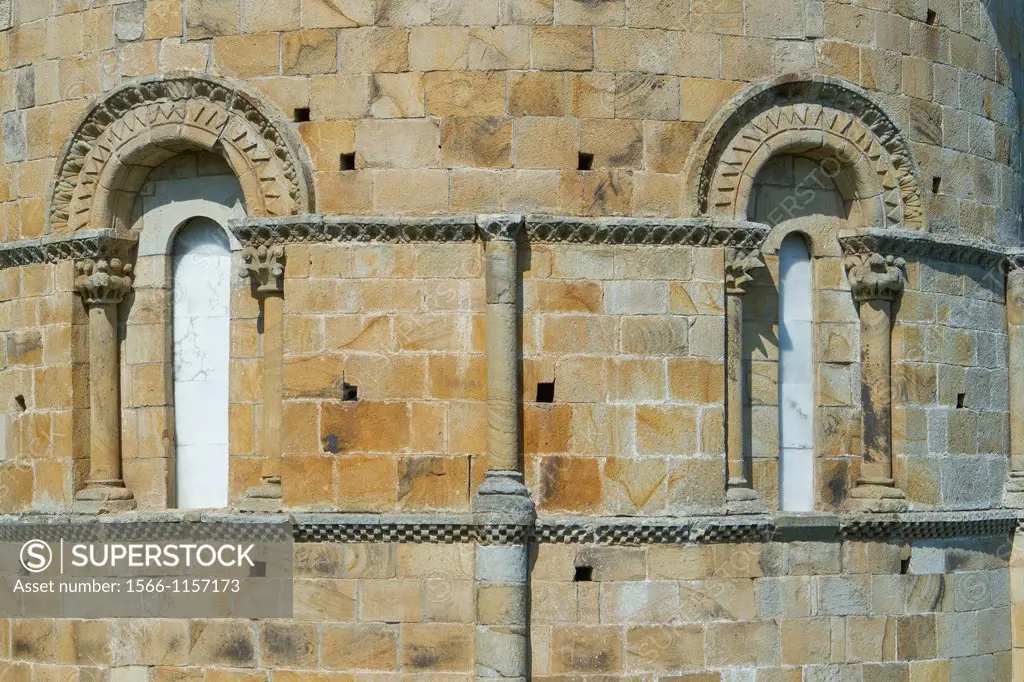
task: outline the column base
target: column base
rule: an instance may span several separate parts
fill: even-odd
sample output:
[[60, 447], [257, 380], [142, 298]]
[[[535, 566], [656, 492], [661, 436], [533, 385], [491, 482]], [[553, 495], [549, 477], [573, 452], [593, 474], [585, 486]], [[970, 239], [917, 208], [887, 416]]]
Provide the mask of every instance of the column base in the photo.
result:
[[532, 524], [535, 517], [535, 506], [525, 485], [522, 473], [514, 470], [490, 470], [485, 473], [485, 477], [472, 501], [472, 509], [475, 514], [505, 517], [502, 522], [511, 523]]
[[1011, 471], [1008, 475], [1004, 488], [1003, 503], [1005, 507], [1012, 508], [1024, 508], [1024, 471]]
[[907, 511], [908, 507], [904, 492], [896, 487], [893, 479], [881, 478], [873, 479], [859, 479], [856, 486], [851, 490], [844, 506], [847, 511], [856, 512], [894, 513]]
[[767, 504], [762, 500], [759, 493], [751, 488], [738, 485], [730, 485], [726, 491], [726, 505], [727, 513], [732, 514], [755, 514], [767, 512], [768, 510]]
[[260, 485], [247, 488], [239, 509], [244, 511], [265, 512], [280, 512], [283, 494], [280, 477], [265, 477]]
[[131, 511], [137, 509], [137, 503], [131, 491], [125, 487], [123, 481], [105, 481], [101, 482], [89, 482], [87, 488], [80, 490], [76, 495], [72, 507], [73, 513], [95, 515]]

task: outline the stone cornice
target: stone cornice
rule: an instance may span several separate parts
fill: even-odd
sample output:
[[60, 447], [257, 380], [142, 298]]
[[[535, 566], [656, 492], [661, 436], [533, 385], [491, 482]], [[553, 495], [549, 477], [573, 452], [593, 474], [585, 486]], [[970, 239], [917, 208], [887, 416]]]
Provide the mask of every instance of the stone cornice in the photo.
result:
[[0, 269], [43, 263], [53, 263], [64, 260], [72, 260], [106, 258], [129, 258], [138, 240], [135, 234], [109, 229], [97, 229], [62, 235], [49, 235], [41, 238], [0, 244]]
[[1024, 520], [1015, 509], [998, 510], [913, 512], [894, 514], [796, 515], [781, 513], [754, 515], [633, 518], [613, 517], [563, 517], [541, 516], [530, 526], [475, 521], [473, 514], [337, 514], [333, 513], [243, 514], [227, 512], [189, 512], [127, 513], [106, 517], [33, 514], [0, 516], [0, 537], [15, 524], [94, 525], [182, 522], [189, 523], [248, 524], [292, 523], [295, 542], [402, 542], [440, 544], [479, 542], [488, 543], [523, 542], [644, 546], [648, 545], [731, 542], [874, 540], [895, 540], [1010, 535]]
[[273, 244], [335, 242], [465, 242], [498, 234], [487, 226], [502, 224], [523, 232], [529, 242], [609, 245], [724, 246], [756, 248], [770, 231], [766, 224], [706, 219], [597, 218], [543, 215], [497, 215], [434, 217], [388, 217], [339, 216], [335, 217], [307, 216], [247, 219], [233, 223], [231, 229], [242, 244], [255, 246]]
[[1000, 246], [980, 241], [945, 235], [936, 235], [925, 232], [886, 228], [843, 230], [838, 237], [844, 255], [858, 255], [877, 253], [902, 257], [908, 261], [926, 258], [991, 269], [1003, 267], [1013, 258], [1020, 260], [1024, 256], [1019, 249]]

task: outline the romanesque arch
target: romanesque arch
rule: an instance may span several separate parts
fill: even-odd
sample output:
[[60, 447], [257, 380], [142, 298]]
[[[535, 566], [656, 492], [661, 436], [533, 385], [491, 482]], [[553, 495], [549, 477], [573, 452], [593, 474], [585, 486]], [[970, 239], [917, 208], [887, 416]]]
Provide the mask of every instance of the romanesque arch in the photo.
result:
[[909, 229], [925, 229], [916, 168], [909, 145], [892, 118], [860, 88], [828, 76], [789, 75], [744, 91], [708, 121], [692, 153], [687, 175], [687, 201], [695, 214], [744, 219], [755, 178], [766, 162], [778, 154], [795, 154], [821, 159], [823, 169], [834, 168], [837, 183], [848, 200], [859, 202], [862, 216], [866, 216], [870, 227], [897, 226]]
[[256, 96], [222, 80], [205, 76], [171, 75], [133, 81], [110, 94], [90, 109], [64, 148], [55, 177], [46, 231], [60, 233], [92, 228], [129, 228], [135, 196], [152, 169], [179, 153], [190, 150], [207, 150], [223, 155], [240, 180], [249, 216], [283, 216], [312, 211], [312, 184], [308, 179], [302, 148], [284, 122], [275, 118], [270, 108]]

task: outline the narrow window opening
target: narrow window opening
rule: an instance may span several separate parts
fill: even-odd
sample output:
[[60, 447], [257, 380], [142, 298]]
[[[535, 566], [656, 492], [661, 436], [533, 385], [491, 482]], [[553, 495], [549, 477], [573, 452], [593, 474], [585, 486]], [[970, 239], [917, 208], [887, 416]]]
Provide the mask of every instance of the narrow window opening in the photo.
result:
[[932, 190], [933, 194], [938, 194], [941, 188], [942, 178], [939, 176], [934, 176], [932, 179]]
[[358, 401], [358, 386], [348, 384], [347, 382], [343, 382], [342, 387], [342, 401]]
[[911, 558], [908, 556], [900, 560], [900, 575], [908, 575], [910, 570]]
[[959, 409], [964, 409], [965, 407], [966, 393], [958, 393], [957, 398], [956, 407]]
[[938, 19], [936, 11], [929, 9], [927, 13], [926, 21], [927, 25], [936, 25]]
[[19, 394], [15, 396], [15, 402], [17, 403], [18, 407], [21, 412], [25, 412], [27, 409], [26, 401], [24, 395]]
[[814, 399], [812, 275], [810, 253], [802, 235], [792, 233], [783, 240], [779, 252], [779, 345], [780, 353], [778, 382], [780, 479], [780, 507], [783, 511], [798, 512], [813, 511], [815, 502], [814, 459]]
[[536, 402], [541, 403], [554, 403], [554, 382], [539, 382], [537, 385]]
[[594, 154], [581, 152], [578, 155], [578, 170], [584, 171], [588, 171], [593, 169]]
[[296, 108], [294, 111], [294, 121], [298, 123], [309, 122], [311, 118], [310, 108]]
[[355, 153], [342, 153], [340, 156], [340, 171], [350, 171], [355, 170]]
[[575, 569], [573, 581], [576, 582], [589, 582], [593, 581], [593, 567], [589, 566], [576, 566]]
[[173, 244], [173, 293], [174, 403], [176, 506], [182, 509], [227, 507], [229, 488], [229, 393], [231, 258], [230, 246], [225, 232], [219, 224], [207, 218], [197, 218], [178, 231]]

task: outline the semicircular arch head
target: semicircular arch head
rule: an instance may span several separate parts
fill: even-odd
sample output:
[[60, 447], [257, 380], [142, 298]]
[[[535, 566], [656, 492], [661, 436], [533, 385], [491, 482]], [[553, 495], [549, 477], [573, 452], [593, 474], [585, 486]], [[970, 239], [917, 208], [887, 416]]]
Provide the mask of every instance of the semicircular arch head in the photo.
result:
[[305, 149], [281, 116], [258, 96], [222, 79], [191, 74], [175, 74], [132, 81], [114, 91], [90, 108], [66, 145], [58, 162], [48, 214], [47, 232], [61, 233], [90, 228], [129, 228], [135, 199], [151, 170], [176, 154], [191, 150], [206, 150], [222, 155], [239, 179], [249, 216], [286, 216], [313, 211], [313, 192]]
[[798, 154], [818, 160], [827, 173], [832, 166], [845, 197], [859, 204], [860, 214], [870, 227], [897, 227], [926, 230], [916, 166], [910, 146], [891, 116], [862, 89], [836, 78], [793, 73], [752, 87], [736, 96], [706, 123], [692, 151], [686, 173], [686, 200], [692, 214], [746, 219], [751, 192], [759, 171], [773, 157], [780, 154]]

